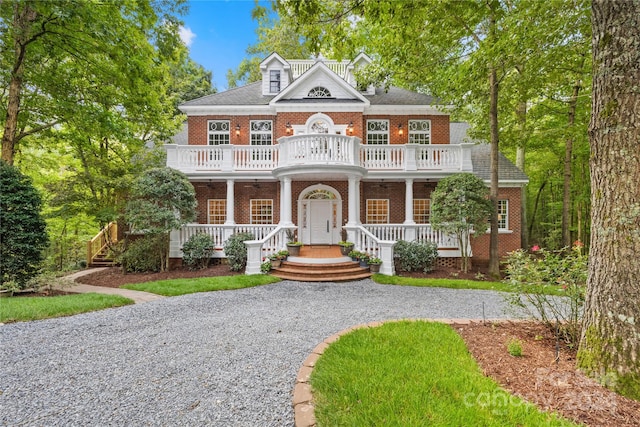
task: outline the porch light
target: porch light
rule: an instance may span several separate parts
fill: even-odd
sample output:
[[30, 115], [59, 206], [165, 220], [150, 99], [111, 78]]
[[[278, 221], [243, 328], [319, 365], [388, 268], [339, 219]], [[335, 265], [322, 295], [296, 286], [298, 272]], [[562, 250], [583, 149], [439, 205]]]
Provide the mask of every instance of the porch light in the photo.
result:
[[398, 124], [398, 133], [399, 135], [403, 135], [403, 128], [402, 124]]
[[241, 130], [240, 124], [237, 124], [235, 129], [236, 136], [239, 136], [240, 134], [240, 128]]
[[287, 122], [286, 125], [286, 132], [287, 134], [291, 134], [292, 130], [292, 126], [291, 126], [290, 122]]
[[353, 126], [353, 122], [351, 121], [348, 126], [348, 130], [349, 134], [353, 134], [354, 127]]

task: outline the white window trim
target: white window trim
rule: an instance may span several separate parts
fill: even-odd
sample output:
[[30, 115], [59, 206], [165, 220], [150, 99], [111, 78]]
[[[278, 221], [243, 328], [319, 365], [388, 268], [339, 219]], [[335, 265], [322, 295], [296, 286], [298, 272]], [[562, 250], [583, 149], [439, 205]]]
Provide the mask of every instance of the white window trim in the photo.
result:
[[[367, 144], [378, 145], [388, 145], [390, 142], [389, 123], [389, 119], [368, 119], [366, 122], [366, 140]], [[375, 142], [371, 142], [369, 138], [370, 135], [386, 135], [386, 142], [384, 143]], [[370, 130], [370, 124], [375, 122], [380, 123], [386, 123], [386, 130]]]
[[[217, 119], [213, 120], [207, 120], [207, 145], [225, 145], [230, 143], [230, 120], [222, 120]], [[226, 136], [226, 144], [212, 144], [211, 137], [213, 135], [222, 135]], [[223, 129], [224, 130], [211, 130], [211, 123], [223, 123]], [[225, 125], [227, 129], [224, 129]]]
[[[257, 225], [273, 224], [273, 219], [274, 211], [273, 213], [274, 206], [273, 199], [267, 199], [261, 198], [259, 199], [250, 199], [250, 209], [249, 213], [250, 219], [250, 224], [259, 224]], [[259, 201], [262, 202], [266, 201], [270, 202], [271, 211], [270, 216], [270, 222], [254, 222], [253, 210], [254, 203]], [[265, 207], [268, 204], [264, 204]]]
[[[207, 223], [210, 224], [224, 224], [226, 221], [226, 199], [208, 199], [207, 202]], [[218, 223], [212, 223], [211, 220], [210, 207], [210, 203], [213, 201], [222, 202], [224, 205], [224, 213], [222, 222]]]
[[[414, 198], [413, 200], [413, 204], [414, 218], [412, 219], [418, 224], [430, 224], [430, 219], [431, 203], [431, 199], [429, 198]], [[427, 202], [429, 206], [429, 215], [428, 213], [429, 221], [424, 223], [423, 223], [416, 221], [415, 221], [416, 217], [416, 207], [415, 205], [417, 201], [427, 201]]]
[[[431, 120], [427, 119], [414, 119], [408, 121], [409, 135], [409, 143], [422, 144], [427, 145], [432, 144], [431, 129], [432, 129]], [[412, 135], [428, 135], [428, 143], [420, 142], [411, 142]], [[417, 122], [428, 122], [428, 130], [418, 129], [413, 129], [412, 123], [416, 123]]]
[[[273, 120], [250, 120], [250, 145], [262, 146], [273, 145]], [[255, 135], [269, 135], [270, 143], [268, 144], [254, 144], [253, 137]], [[259, 130], [254, 130], [254, 123], [262, 123], [260, 122], [269, 123], [269, 131]]]
[[[365, 203], [366, 209], [365, 216], [368, 224], [389, 224], [390, 218], [390, 200], [388, 199], [381, 199], [377, 198], [375, 199], [366, 199]], [[372, 223], [368, 221], [370, 217], [369, 208], [369, 201], [372, 200], [380, 201], [382, 200], [386, 201], [386, 209], [387, 207], [386, 216], [386, 222], [378, 222]]]
[[[509, 200], [507, 199], [499, 199], [498, 202], [499, 227], [499, 231], [505, 231], [509, 230]], [[500, 203], [504, 203], [505, 207], [504, 218], [504, 227], [500, 227], [500, 214], [501, 216], [499, 209]]]
[[[281, 70], [270, 70], [269, 73], [269, 93], [273, 94], [278, 93], [281, 91], [282, 87], [282, 77], [281, 79], [282, 74]], [[278, 90], [273, 91], [272, 84], [276, 82], [277, 81], [278, 85]], [[272, 75], [277, 72], [277, 80]]]

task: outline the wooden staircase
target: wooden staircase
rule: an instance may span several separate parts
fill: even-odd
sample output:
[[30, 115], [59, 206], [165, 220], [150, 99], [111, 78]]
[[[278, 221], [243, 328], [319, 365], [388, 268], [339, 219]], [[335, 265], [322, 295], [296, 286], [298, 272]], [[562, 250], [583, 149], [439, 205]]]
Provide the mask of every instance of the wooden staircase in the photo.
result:
[[90, 263], [89, 267], [111, 267], [115, 265], [115, 259], [111, 258], [109, 253], [108, 248], [103, 248], [100, 252], [94, 255]]
[[274, 268], [269, 273], [282, 279], [306, 282], [335, 282], [359, 280], [371, 277], [372, 273], [370, 272], [368, 267], [361, 267], [358, 262], [348, 261], [321, 263], [306, 263], [297, 258], [296, 261], [283, 261], [280, 267]]

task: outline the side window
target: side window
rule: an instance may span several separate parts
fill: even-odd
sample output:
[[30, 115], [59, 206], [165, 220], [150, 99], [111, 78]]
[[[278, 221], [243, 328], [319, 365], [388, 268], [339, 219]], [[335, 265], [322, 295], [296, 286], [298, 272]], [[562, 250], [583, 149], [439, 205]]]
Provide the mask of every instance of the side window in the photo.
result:
[[280, 70], [271, 70], [270, 73], [270, 93], [279, 93], [280, 91], [281, 85]]
[[224, 224], [226, 220], [226, 199], [208, 199], [208, 224]]
[[413, 199], [413, 205], [414, 221], [418, 224], [428, 224], [430, 220], [430, 199]]
[[272, 145], [272, 121], [268, 120], [251, 120], [250, 123], [250, 137], [251, 145]]
[[389, 120], [367, 120], [367, 133], [366, 138], [367, 144], [389, 144]]
[[431, 120], [409, 120], [409, 143], [414, 144], [431, 144]]
[[389, 199], [366, 199], [366, 224], [387, 224], [389, 221]]
[[498, 228], [506, 230], [509, 226], [508, 221], [508, 200], [498, 200]]
[[273, 199], [251, 199], [250, 204], [251, 224], [273, 224]]
[[209, 120], [208, 123], [208, 144], [211, 145], [230, 144], [230, 125], [228, 120]]

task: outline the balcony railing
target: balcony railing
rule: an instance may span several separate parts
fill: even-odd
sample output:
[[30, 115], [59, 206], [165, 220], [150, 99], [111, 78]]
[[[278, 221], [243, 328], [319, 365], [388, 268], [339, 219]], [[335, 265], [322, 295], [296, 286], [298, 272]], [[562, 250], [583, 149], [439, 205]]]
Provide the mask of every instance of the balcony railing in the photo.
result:
[[471, 144], [448, 145], [444, 144], [424, 145], [416, 144], [370, 145], [362, 144], [359, 138], [341, 135], [323, 134], [309, 134], [279, 138], [278, 144], [266, 146], [234, 145], [201, 146], [191, 145], [167, 145], [167, 165], [186, 173], [197, 172], [270, 171], [278, 168], [302, 165], [308, 166], [317, 165], [356, 166], [369, 170], [386, 171], [471, 171]]

